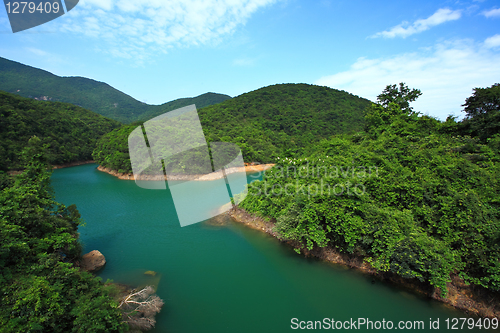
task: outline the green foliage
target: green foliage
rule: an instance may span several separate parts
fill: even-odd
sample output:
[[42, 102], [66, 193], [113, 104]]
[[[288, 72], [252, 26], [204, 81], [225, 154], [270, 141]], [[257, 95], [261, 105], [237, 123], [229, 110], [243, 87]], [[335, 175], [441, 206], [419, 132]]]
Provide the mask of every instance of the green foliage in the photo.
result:
[[299, 199], [291, 206], [287, 213], [278, 217], [274, 230], [280, 234], [279, 239], [298, 241], [306, 245], [308, 250], [312, 250], [315, 243], [322, 247], [327, 245], [328, 241], [325, 230], [322, 226], [315, 222], [316, 215], [313, 205], [307, 205], [307, 201]]
[[140, 119], [144, 120], [174, 109], [192, 104], [202, 107], [223, 101], [230, 98], [230, 96], [212, 93], [207, 93], [194, 98], [188, 98], [180, 99], [160, 105], [149, 105], [139, 101], [105, 83], [82, 77], [60, 77], [46, 71], [21, 64], [0, 57], [0, 90], [31, 98], [70, 103], [77, 105], [112, 119], [125, 123], [130, 123]]
[[80, 223], [80, 215], [74, 205], [67, 207], [54, 201], [50, 185], [50, 173], [47, 168], [40, 139], [33, 137], [28, 143], [22, 154], [26, 162], [25, 171], [15, 179], [13, 186], [5, 188], [0, 192], [0, 277], [0, 332], [30, 332], [34, 331], [49, 332], [124, 332], [127, 326], [121, 323], [121, 311], [99, 279], [88, 273], [80, 270], [72, 264], [81, 256], [81, 245], [78, 241], [77, 227]]
[[192, 98], [182, 98], [159, 105], [148, 105], [149, 107], [144, 113], [136, 118], [140, 121], [145, 121], [149, 119], [153, 118], [166, 112], [194, 104], [195, 104], [198, 109], [223, 102], [231, 98], [230, 96], [222, 94], [214, 93], [209, 92]]
[[[369, 101], [347, 93], [329, 88], [303, 84], [281, 84], [262, 88], [239, 96], [221, 103], [203, 108], [198, 110], [200, 120], [208, 142], [233, 142], [241, 148], [245, 162], [257, 161], [263, 163], [273, 162], [276, 156], [293, 156], [319, 141], [338, 133], [354, 132], [364, 127], [363, 110], [370, 105]], [[130, 159], [128, 153], [128, 136], [137, 125], [119, 128], [101, 138], [93, 155], [95, 161], [104, 167], [131, 172]]]
[[391, 102], [385, 107], [379, 104], [372, 103], [365, 111], [365, 118], [366, 124], [365, 129], [368, 131], [373, 130], [380, 131], [384, 129], [386, 125], [392, 124], [394, 117], [402, 115], [404, 112], [398, 104]]
[[126, 172], [132, 172], [128, 146], [128, 137], [133, 130], [138, 126], [136, 125], [125, 125], [103, 136], [98, 142], [92, 156], [95, 161], [102, 166], [115, 170], [122, 170]]
[[492, 136], [485, 143], [475, 137], [458, 135], [459, 125], [452, 117], [443, 122], [431, 117], [405, 112], [394, 102], [386, 105], [371, 105], [366, 111], [366, 131], [353, 134], [345, 134], [317, 142], [300, 156], [293, 158], [282, 155], [276, 158], [276, 166], [266, 173], [265, 180], [249, 184], [249, 193], [240, 206], [249, 212], [277, 219], [275, 229], [281, 239], [296, 241], [304, 248], [331, 245], [342, 251], [359, 255], [380, 271], [390, 271], [406, 278], [415, 278], [429, 283], [445, 292], [451, 273], [457, 273], [467, 282], [494, 290], [500, 290], [500, 135]]
[[12, 177], [7, 173], [3, 171], [0, 171], [0, 191], [7, 187], [11, 186], [12, 184]]
[[472, 96], [468, 98], [463, 106], [465, 107], [463, 111], [467, 114], [467, 118], [471, 118], [492, 112], [498, 112], [500, 109], [500, 84], [497, 83], [488, 88], [473, 88], [474, 92]]
[[41, 144], [47, 147], [47, 161], [51, 164], [60, 164], [77, 161], [90, 160], [98, 138], [102, 135], [119, 126], [118, 122], [103, 117], [92, 112], [70, 104], [38, 101], [6, 93], [0, 91], [0, 170], [11, 170], [20, 169], [23, 164], [21, 153], [31, 137], [35, 135], [41, 140]]
[[494, 136], [500, 133], [500, 84], [497, 83], [488, 88], [473, 88], [474, 92], [472, 96], [466, 99], [464, 111], [467, 115], [465, 120], [456, 126], [457, 132], [463, 135], [468, 135], [478, 137], [483, 143]]
[[399, 105], [400, 109], [407, 114], [413, 113], [413, 108], [409, 106], [409, 103], [414, 101], [423, 93], [418, 89], [411, 89], [406, 86], [405, 83], [401, 82], [398, 87], [396, 84], [392, 85], [387, 85], [383, 92], [377, 96], [377, 100], [381, 106], [388, 107], [390, 103], [394, 103]]

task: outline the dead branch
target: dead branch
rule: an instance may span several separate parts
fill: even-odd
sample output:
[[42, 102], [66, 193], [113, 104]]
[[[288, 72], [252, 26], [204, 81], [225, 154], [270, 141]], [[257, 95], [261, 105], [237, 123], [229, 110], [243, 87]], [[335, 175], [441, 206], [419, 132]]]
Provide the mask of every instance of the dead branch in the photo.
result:
[[159, 313], [164, 303], [154, 292], [154, 288], [151, 286], [147, 286], [140, 290], [132, 293], [123, 298], [119, 306], [122, 311], [124, 321], [133, 329], [146, 330], [153, 328], [156, 322], [154, 318], [157, 313]]

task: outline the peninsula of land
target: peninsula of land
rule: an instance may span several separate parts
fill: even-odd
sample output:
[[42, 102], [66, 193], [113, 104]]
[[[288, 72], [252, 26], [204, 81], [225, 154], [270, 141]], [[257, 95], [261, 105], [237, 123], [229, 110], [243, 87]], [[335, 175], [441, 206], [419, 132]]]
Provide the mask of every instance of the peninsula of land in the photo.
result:
[[[209, 181], [218, 179], [222, 179], [224, 176], [221, 170], [220, 170], [207, 174], [183, 175], [170, 175], [161, 177], [165, 180], [176, 180], [183, 181], [190, 180], [205, 181]], [[247, 165], [243, 167], [238, 167], [225, 169], [225, 173], [228, 174], [244, 172], [249, 173], [255, 173], [262, 172], [274, 166], [274, 164], [256, 164], [254, 165]], [[105, 172], [116, 177], [120, 179], [127, 180], [135, 180], [134, 173], [120, 173], [113, 169], [107, 168], [100, 165], [96, 168], [100, 171]], [[141, 180], [162, 180], [156, 176], [152, 176], [144, 175], [136, 179]]]

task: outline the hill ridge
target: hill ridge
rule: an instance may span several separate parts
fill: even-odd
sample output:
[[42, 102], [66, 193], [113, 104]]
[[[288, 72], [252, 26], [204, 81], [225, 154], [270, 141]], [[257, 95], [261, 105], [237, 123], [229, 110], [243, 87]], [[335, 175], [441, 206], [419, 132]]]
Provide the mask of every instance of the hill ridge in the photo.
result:
[[202, 107], [223, 101], [232, 97], [227, 95], [215, 93], [207, 93], [194, 97], [181, 98], [158, 105], [152, 105], [142, 102], [104, 82], [80, 76], [59, 76], [45, 70], [0, 57], [0, 90], [15, 94], [24, 97], [37, 99], [70, 103], [87, 109], [115, 120], [125, 123], [141, 120], [190, 104], [197, 104], [197, 107]]
[[[207, 142], [231, 142], [237, 144], [241, 149], [245, 162], [273, 163], [277, 157], [291, 157], [308, 149], [311, 144], [341, 133], [347, 133], [361, 130], [364, 126], [364, 111], [372, 102], [344, 91], [308, 84], [295, 84], [289, 83], [272, 85], [255, 90], [216, 104], [199, 109], [198, 114]], [[135, 129], [136, 125], [128, 125], [115, 130], [107, 134], [100, 139], [93, 154], [94, 160], [104, 167], [121, 172], [131, 172], [128, 148], [128, 135]]]

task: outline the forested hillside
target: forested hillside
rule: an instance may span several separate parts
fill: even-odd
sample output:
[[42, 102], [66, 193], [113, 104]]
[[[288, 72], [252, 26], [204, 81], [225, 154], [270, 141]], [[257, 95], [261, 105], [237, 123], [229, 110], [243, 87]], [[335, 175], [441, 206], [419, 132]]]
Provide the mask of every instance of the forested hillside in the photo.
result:
[[226, 95], [213, 93], [208, 93], [192, 98], [183, 98], [160, 105], [149, 105], [139, 101], [105, 83], [82, 77], [59, 77], [49, 72], [6, 59], [0, 57], [0, 90], [26, 97], [54, 101], [65, 102], [77, 105], [123, 123], [129, 123], [140, 119], [144, 120], [153, 117], [158, 114], [191, 104], [196, 104], [202, 107], [214, 104], [230, 98]]
[[196, 97], [190, 98], [182, 98], [156, 106], [152, 105], [142, 114], [138, 117], [137, 121], [145, 121], [169, 111], [170, 111], [190, 105], [195, 104], [198, 109], [208, 106], [220, 103], [227, 100], [231, 98], [230, 96], [222, 94], [214, 93], [206, 93]]
[[[267, 172], [263, 181], [251, 183], [247, 197], [239, 206], [250, 212], [262, 216], [276, 219], [275, 229], [282, 239], [298, 242], [300, 249], [330, 246], [362, 257], [380, 272], [391, 272], [405, 278], [414, 278], [428, 283], [446, 293], [452, 275], [458, 276], [466, 282], [494, 291], [500, 291], [500, 133], [491, 130], [500, 126], [500, 92], [497, 84], [488, 89], [487, 97], [479, 97], [482, 92], [479, 87], [465, 105], [468, 116], [463, 122], [456, 122], [451, 116], [444, 122], [414, 112], [409, 106], [407, 97], [414, 100], [421, 92], [409, 89], [403, 93], [394, 86], [388, 86], [385, 92], [393, 92], [392, 96], [381, 94], [378, 102], [366, 110], [364, 130], [358, 133], [341, 135], [315, 143], [311, 150], [292, 159], [282, 155], [275, 158], [276, 167]], [[404, 98], [393, 98], [395, 93]]]
[[38, 101], [3, 92], [0, 92], [0, 171], [14, 170], [22, 168], [21, 153], [31, 137], [37, 135], [43, 145], [47, 145], [48, 157], [48, 162], [52, 164], [60, 164], [78, 161], [90, 160], [97, 141], [102, 135], [120, 126], [118, 122], [104, 117], [88, 110], [67, 103]]
[[79, 269], [77, 264], [81, 254], [82, 246], [78, 239], [78, 226], [81, 222], [79, 213], [74, 205], [67, 207], [54, 201], [50, 181], [50, 176], [43, 153], [41, 141], [34, 136], [22, 151], [25, 171], [15, 179], [14, 184], [0, 190], [0, 332], [7, 332], [123, 332], [128, 331], [117, 301], [111, 296], [117, 296], [116, 289], [111, 285], [104, 285], [101, 280], [90, 273]]
[[[359, 131], [364, 127], [363, 110], [370, 105], [370, 101], [343, 91], [308, 84], [280, 84], [262, 88], [209, 107], [198, 109], [200, 120], [208, 142], [214, 141], [233, 142], [240, 146], [246, 162], [256, 161], [261, 163], [272, 162], [276, 156], [294, 156], [312, 144], [335, 134]], [[139, 125], [135, 124], [117, 129], [103, 137], [99, 142], [93, 155], [96, 162], [103, 166], [122, 172], [131, 172], [127, 138], [130, 132]]]

